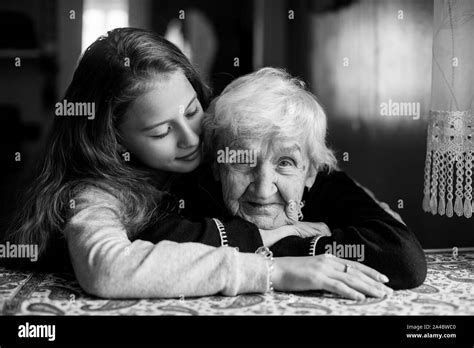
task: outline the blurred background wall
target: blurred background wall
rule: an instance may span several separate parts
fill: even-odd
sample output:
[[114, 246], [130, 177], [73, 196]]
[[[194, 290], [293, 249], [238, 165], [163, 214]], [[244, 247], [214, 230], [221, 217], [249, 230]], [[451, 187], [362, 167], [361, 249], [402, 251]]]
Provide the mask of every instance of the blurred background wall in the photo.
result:
[[[395, 0], [390, 2], [371, 0], [193, 0], [2, 0], [0, 6], [0, 73], [1, 158], [2, 169], [0, 185], [1, 195], [0, 210], [1, 226], [5, 225], [15, 201], [15, 183], [34, 156], [53, 117], [53, 106], [62, 96], [70, 80], [80, 54], [93, 40], [110, 29], [121, 26], [131, 26], [154, 30], [174, 42], [187, 54], [217, 94], [233, 79], [263, 66], [281, 67], [305, 80], [327, 111], [329, 126], [329, 143], [337, 153], [341, 168], [398, 212], [417, 235], [426, 249], [474, 246], [473, 221], [465, 218], [433, 216], [422, 211], [423, 173], [426, 144], [426, 130], [431, 88], [432, 0]], [[382, 116], [382, 106], [392, 102], [419, 105], [419, 116]]]

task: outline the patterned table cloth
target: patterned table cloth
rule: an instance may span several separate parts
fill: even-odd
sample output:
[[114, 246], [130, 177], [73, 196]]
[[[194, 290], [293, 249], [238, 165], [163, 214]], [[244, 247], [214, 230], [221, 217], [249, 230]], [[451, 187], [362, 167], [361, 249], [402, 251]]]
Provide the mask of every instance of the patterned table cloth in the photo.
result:
[[0, 314], [5, 315], [474, 315], [473, 275], [474, 253], [459, 254], [457, 258], [448, 253], [426, 254], [428, 265], [428, 274], [425, 283], [416, 289], [397, 291], [387, 298], [383, 299], [368, 298], [363, 302], [359, 303], [341, 298], [323, 291], [313, 291], [301, 293], [287, 293], [277, 292], [266, 294], [248, 294], [235, 297], [215, 296], [196, 298], [124, 300], [104, 300], [89, 295], [83, 292], [72, 274], [47, 274], [10, 271], [0, 267]]

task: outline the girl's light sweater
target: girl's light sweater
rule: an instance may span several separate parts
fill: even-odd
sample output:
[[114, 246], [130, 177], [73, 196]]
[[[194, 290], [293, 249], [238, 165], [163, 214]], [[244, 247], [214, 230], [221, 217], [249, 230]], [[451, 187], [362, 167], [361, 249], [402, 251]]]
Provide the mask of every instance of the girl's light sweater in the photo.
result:
[[242, 293], [267, 291], [269, 284], [266, 260], [259, 255], [248, 253], [239, 253], [235, 249], [227, 247], [216, 248], [197, 243], [177, 243], [169, 241], [163, 241], [156, 244], [142, 240], [130, 241], [125, 228], [120, 219], [121, 204], [116, 197], [105, 191], [94, 187], [89, 187], [75, 198], [75, 207], [72, 216], [68, 221], [64, 230], [72, 265], [79, 283], [86, 292], [100, 297], [111, 298], [140, 298], [194, 296], [201, 296], [219, 293], [230, 296]]

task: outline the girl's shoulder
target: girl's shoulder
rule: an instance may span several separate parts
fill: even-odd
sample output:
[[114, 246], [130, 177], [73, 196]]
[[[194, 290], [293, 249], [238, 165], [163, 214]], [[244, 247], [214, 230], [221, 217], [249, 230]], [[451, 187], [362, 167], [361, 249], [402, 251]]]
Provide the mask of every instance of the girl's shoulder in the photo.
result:
[[114, 188], [110, 186], [102, 184], [101, 185], [97, 185], [90, 183], [77, 185], [71, 193], [71, 198], [69, 202], [70, 213], [69, 217], [86, 208], [93, 206], [100, 206], [109, 208], [115, 210], [120, 210], [123, 208], [123, 204], [120, 198], [120, 193]]

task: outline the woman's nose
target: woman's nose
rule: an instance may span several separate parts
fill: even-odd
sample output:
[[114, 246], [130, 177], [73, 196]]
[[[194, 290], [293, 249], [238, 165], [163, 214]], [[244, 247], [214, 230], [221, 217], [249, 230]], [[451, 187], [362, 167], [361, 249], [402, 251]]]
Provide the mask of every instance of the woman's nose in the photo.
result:
[[254, 176], [253, 189], [255, 197], [259, 199], [264, 200], [271, 197], [278, 191], [275, 180], [275, 174], [272, 169], [265, 165], [260, 165], [262, 166], [257, 166]]
[[181, 125], [180, 137], [178, 143], [178, 147], [183, 148], [194, 147], [199, 145], [199, 136], [190, 126], [187, 122], [183, 122]]

